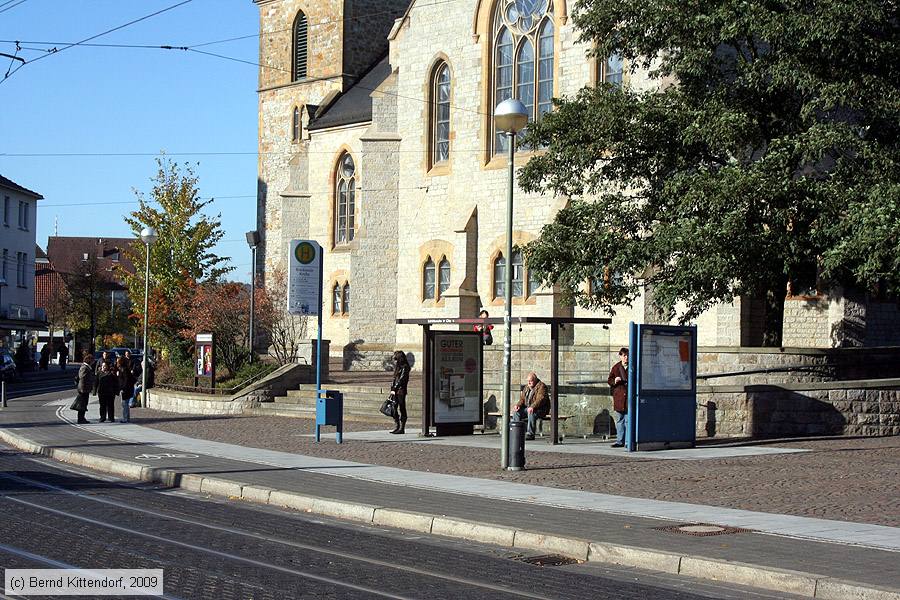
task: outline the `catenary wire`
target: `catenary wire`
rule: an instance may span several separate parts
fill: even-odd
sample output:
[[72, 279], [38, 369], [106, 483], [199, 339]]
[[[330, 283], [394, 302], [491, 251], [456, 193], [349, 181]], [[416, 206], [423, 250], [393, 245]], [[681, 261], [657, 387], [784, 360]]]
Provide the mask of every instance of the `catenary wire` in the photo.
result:
[[[14, 0], [10, 0], [4, 3], [0, 7], [1, 8], [0, 13], [2, 13], [12, 9], [28, 1], [26, 0], [17, 0], [19, 1]], [[16, 2], [10, 6], [3, 8], [2, 7], [6, 6], [12, 2]]]
[[19, 70], [25, 66], [31, 64], [49, 56], [59, 53], [75, 46], [81, 45], [95, 39], [130, 26], [137, 23], [174, 9], [189, 3], [194, 0], [183, 0], [175, 4], [141, 17], [91, 36], [77, 42], [71, 43], [60, 48], [51, 53], [44, 54], [19, 66], [0, 81], [0, 85]]

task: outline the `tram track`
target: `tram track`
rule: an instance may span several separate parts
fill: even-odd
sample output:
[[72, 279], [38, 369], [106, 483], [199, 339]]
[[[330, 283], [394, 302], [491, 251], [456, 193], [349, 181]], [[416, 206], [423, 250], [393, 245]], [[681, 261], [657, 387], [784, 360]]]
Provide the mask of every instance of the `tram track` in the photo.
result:
[[[254, 532], [243, 528], [210, 523], [194, 518], [146, 508], [113, 499], [69, 489], [32, 478], [10, 473], [0, 473], [0, 479], [52, 493], [77, 498], [81, 501], [203, 529], [219, 536], [224, 535], [250, 539], [265, 544], [272, 544], [288, 549], [309, 552], [348, 562], [348, 570], [355, 571], [362, 565], [382, 571], [387, 570], [421, 579], [423, 587], [430, 587], [428, 580], [437, 580], [455, 587], [468, 586], [490, 593], [492, 597], [503, 596], [536, 600], [548, 600], [556, 596], [500, 585], [495, 582], [473, 579], [458, 573], [449, 573], [412, 566], [361, 554]], [[178, 540], [135, 528], [112, 523], [24, 498], [4, 495], [5, 501], [47, 513], [63, 519], [76, 521], [124, 535], [135, 536], [158, 543], [176, 546], [185, 550], [258, 568], [379, 597], [403, 599], [419, 597], [395, 593], [369, 586], [351, 583], [298, 568], [287, 567], [226, 551], [218, 550], [207, 545]], [[117, 488], [145, 491], [117, 484]]]

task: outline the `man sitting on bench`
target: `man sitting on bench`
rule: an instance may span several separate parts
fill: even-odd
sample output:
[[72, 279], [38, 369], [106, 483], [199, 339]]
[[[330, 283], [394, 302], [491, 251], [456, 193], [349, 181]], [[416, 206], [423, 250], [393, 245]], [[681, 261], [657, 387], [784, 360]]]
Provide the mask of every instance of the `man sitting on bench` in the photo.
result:
[[513, 413], [511, 417], [512, 421], [527, 421], [527, 427], [526, 440], [535, 440], [536, 423], [550, 413], [550, 401], [546, 386], [537, 376], [534, 372], [530, 372], [527, 377], [527, 381], [521, 392], [519, 401], [513, 408]]

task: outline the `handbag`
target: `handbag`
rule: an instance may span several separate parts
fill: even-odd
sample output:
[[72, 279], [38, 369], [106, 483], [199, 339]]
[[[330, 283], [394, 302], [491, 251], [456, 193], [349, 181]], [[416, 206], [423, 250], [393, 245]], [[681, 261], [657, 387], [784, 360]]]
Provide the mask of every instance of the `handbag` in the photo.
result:
[[388, 417], [395, 418], [397, 413], [397, 407], [396, 402], [393, 397], [388, 397], [382, 404], [379, 410], [383, 414]]

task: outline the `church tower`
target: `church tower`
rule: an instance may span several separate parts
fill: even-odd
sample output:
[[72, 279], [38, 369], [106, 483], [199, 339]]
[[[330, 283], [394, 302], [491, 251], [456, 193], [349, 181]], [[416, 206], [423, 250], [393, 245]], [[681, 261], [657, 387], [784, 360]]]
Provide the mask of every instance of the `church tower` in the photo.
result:
[[260, 274], [282, 265], [284, 251], [279, 247], [286, 234], [295, 238], [308, 236], [309, 218], [307, 126], [320, 108], [326, 107], [360, 80], [387, 52], [389, 34], [395, 20], [404, 14], [410, 0], [254, 0], [260, 11], [259, 80], [259, 135], [257, 228], [261, 236], [259, 259], [253, 271]]

